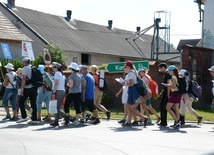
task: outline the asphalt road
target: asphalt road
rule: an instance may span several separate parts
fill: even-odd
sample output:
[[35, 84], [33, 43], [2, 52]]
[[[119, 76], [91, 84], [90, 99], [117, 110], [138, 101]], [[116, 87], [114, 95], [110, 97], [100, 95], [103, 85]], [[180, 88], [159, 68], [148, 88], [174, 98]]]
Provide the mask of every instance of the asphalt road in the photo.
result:
[[[166, 155], [169, 154], [190, 155], [205, 154], [209, 155], [214, 154], [214, 124], [206, 124], [198, 125], [195, 123], [190, 123], [185, 126], [178, 129], [174, 129], [167, 127], [160, 127], [154, 124], [143, 129], [143, 126], [131, 127], [123, 127], [114, 120], [107, 121], [102, 119], [100, 125], [83, 124], [76, 126], [72, 125], [66, 126], [61, 125], [55, 128], [46, 123], [42, 122], [36, 125], [29, 125], [27, 122], [18, 124], [16, 122], [6, 121], [0, 121], [0, 155], [36, 155], [41, 154], [49, 155], [62, 154], [85, 155], [126, 155], [149, 154], [162, 154]], [[0, 120], [4, 117], [0, 116]]]

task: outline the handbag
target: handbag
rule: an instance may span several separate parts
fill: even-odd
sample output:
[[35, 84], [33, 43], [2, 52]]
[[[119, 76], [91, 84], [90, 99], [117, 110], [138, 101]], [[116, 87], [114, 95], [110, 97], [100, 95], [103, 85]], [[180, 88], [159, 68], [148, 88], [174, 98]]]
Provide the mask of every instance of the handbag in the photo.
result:
[[49, 113], [52, 114], [56, 114], [58, 112], [57, 109], [57, 100], [51, 100], [49, 103]]

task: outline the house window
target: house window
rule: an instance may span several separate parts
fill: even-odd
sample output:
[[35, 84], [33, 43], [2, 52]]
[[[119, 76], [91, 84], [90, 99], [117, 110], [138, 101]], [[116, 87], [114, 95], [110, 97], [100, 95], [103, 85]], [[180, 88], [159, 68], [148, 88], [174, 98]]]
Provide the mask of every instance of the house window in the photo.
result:
[[89, 55], [87, 54], [82, 54], [82, 62], [80, 62], [84, 65], [89, 65]]
[[120, 58], [120, 61], [118, 62], [124, 62], [126, 60], [124, 58]]
[[197, 68], [197, 63], [196, 59], [193, 59], [192, 68], [192, 75], [193, 73], [192, 77], [193, 75], [193, 80], [197, 80], [198, 71]]

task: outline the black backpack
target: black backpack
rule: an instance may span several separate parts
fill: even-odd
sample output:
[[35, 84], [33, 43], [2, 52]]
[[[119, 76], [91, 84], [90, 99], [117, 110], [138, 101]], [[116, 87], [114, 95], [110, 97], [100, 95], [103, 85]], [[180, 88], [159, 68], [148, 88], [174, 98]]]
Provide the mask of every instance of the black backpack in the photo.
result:
[[137, 83], [138, 81], [137, 87], [138, 93], [139, 95], [144, 97], [147, 93], [147, 89], [146, 85], [144, 81], [138, 77], [137, 78]]
[[108, 84], [105, 78], [99, 78], [99, 80], [102, 79], [104, 80], [104, 84], [103, 87], [100, 87], [98, 86], [101, 91], [107, 92], [108, 90]]
[[178, 81], [179, 86], [178, 84], [177, 86], [180, 94], [183, 94], [187, 93], [187, 88], [186, 90], [187, 87], [186, 80], [183, 76], [183, 78], [179, 78]]
[[44, 82], [43, 81], [43, 74], [40, 74], [42, 73], [38, 70], [40, 69], [38, 69], [34, 66], [32, 66], [31, 69], [32, 73], [31, 74], [31, 78], [30, 80], [27, 76], [26, 85], [27, 85], [31, 84], [35, 87], [37, 88], [42, 86]]

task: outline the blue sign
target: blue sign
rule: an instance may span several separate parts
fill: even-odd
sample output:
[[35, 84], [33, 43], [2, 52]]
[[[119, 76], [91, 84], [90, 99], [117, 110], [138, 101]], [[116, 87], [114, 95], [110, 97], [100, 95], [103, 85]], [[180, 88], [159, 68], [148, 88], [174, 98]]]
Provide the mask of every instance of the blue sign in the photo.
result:
[[8, 44], [5, 43], [1, 43], [1, 45], [4, 56], [5, 59], [12, 59], [11, 53], [9, 48]]

